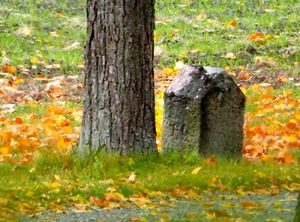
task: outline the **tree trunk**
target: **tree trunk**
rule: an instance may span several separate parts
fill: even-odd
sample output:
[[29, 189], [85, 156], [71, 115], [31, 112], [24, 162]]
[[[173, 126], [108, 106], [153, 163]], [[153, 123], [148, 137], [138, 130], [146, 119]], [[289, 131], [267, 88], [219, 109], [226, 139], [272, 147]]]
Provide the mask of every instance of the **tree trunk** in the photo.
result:
[[79, 152], [84, 153], [91, 150], [97, 150], [104, 147], [109, 152], [116, 151], [122, 154], [126, 154], [134, 152], [143, 153], [148, 153], [156, 150], [155, 136], [154, 93], [153, 62], [153, 54], [154, 4], [154, 0], [88, 0], [87, 7], [88, 39], [86, 47], [86, 59], [84, 105], [83, 119], [79, 145]]

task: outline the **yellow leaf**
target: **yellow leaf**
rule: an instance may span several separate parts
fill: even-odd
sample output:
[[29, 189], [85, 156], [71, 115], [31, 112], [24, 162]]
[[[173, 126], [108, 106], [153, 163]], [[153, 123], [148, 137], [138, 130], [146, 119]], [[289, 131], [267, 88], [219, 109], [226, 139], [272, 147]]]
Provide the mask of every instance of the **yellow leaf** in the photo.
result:
[[245, 95], [247, 92], [247, 88], [245, 86], [241, 86], [240, 89]]
[[192, 172], [193, 175], [197, 175], [202, 168], [203, 167], [196, 167]]
[[295, 119], [299, 121], [300, 119], [300, 111], [299, 110], [295, 112]]
[[19, 84], [24, 82], [25, 80], [22, 78], [17, 78], [14, 80], [14, 84]]
[[181, 61], [177, 61], [174, 68], [176, 70], [180, 70], [184, 67], [184, 63]]
[[196, 20], [202, 20], [206, 18], [207, 17], [206, 14], [200, 14], [196, 16]]
[[58, 147], [56, 148], [63, 149], [68, 150], [68, 149], [72, 148], [72, 143], [71, 143], [67, 140], [64, 138], [60, 138], [58, 141], [56, 146]]
[[129, 177], [127, 180], [128, 182], [133, 183], [135, 182], [136, 178], [136, 174], [133, 172]]
[[7, 154], [11, 153], [11, 148], [7, 147], [0, 147], [0, 154]]
[[289, 185], [285, 184], [283, 186], [284, 188], [290, 191], [295, 192], [295, 191], [298, 192], [300, 191], [300, 184], [298, 183], [293, 183]]
[[23, 27], [21, 27], [15, 31], [15, 34], [21, 36], [30, 36], [32, 33], [31, 29], [29, 27], [25, 26]]
[[60, 182], [56, 181], [49, 184], [49, 186], [50, 189], [57, 189], [61, 187], [62, 185]]
[[236, 60], [236, 55], [234, 53], [230, 52], [226, 54], [225, 57], [225, 58], [234, 60], [235, 58]]
[[38, 58], [34, 56], [33, 55], [30, 59], [31, 64], [36, 65], [40, 65], [44, 64], [44, 61], [43, 61]]
[[32, 197], [34, 194], [34, 192], [32, 191], [28, 191], [26, 194], [27, 197]]

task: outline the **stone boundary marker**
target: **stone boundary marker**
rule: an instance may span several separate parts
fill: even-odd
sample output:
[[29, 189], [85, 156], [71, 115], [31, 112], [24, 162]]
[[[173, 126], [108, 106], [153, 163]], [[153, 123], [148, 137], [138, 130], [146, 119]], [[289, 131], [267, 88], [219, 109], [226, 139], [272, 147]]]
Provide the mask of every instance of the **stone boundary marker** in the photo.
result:
[[164, 113], [162, 143], [163, 151], [193, 149], [197, 148], [202, 155], [221, 155], [225, 154], [241, 156], [241, 152], [243, 143], [243, 130], [245, 103], [245, 96], [236, 84], [230, 75], [220, 68], [185, 65], [185, 66], [169, 86], [164, 95]]

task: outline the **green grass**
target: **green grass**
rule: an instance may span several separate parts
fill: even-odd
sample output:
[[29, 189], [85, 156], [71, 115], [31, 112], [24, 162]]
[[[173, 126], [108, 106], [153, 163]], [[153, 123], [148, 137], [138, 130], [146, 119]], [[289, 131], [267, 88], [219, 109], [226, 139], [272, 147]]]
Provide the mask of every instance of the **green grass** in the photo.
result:
[[[213, 3], [208, 0], [203, 1], [181, 0], [156, 0], [156, 20], [166, 23], [157, 23], [155, 31], [156, 39], [155, 45], [165, 50], [157, 67], [164, 67], [173, 66], [176, 61], [223, 67], [228, 66], [233, 67], [254, 65], [254, 56], [262, 56], [270, 58], [275, 62], [275, 66], [269, 70], [282, 70], [293, 76], [297, 71], [291, 68], [292, 64], [300, 60], [299, 51], [300, 39], [298, 33], [300, 21], [298, 14], [300, 5], [296, 0], [255, 2], [249, 1], [217, 1]], [[37, 1], [29, 0], [3, 0], [0, 4], [1, 8], [0, 31], [0, 48], [3, 61], [7, 59], [14, 65], [29, 65], [32, 57], [38, 58], [48, 64], [59, 63], [62, 67], [60, 72], [78, 74], [78, 66], [83, 62], [83, 49], [85, 42], [85, 7], [86, 1], [81, 0], [69, 1], [63, 1], [53, 0], [49, 1], [41, 0]], [[249, 42], [247, 38], [250, 34], [257, 31], [276, 36], [263, 45]], [[31, 29], [31, 35], [25, 36], [15, 34], [22, 26]], [[234, 19], [238, 20], [239, 25], [228, 29], [225, 24]], [[258, 51], [254, 55], [247, 53], [246, 48], [252, 44]], [[235, 60], [224, 58], [228, 52], [232, 52], [237, 56]], [[63, 50], [74, 43], [80, 43], [77, 48], [69, 50]], [[284, 51], [289, 51], [291, 55], [287, 58], [283, 57]], [[56, 32], [58, 36], [53, 36], [50, 32]]]
[[[270, 57], [276, 61], [277, 67], [288, 68], [285, 60], [279, 52], [290, 46], [299, 44], [299, 37], [294, 36], [299, 28], [299, 16], [297, 16], [297, 11], [300, 6], [296, 1], [266, 1], [262, 3], [247, 1], [218, 1], [214, 4], [209, 1], [175, 1], [167, 0], [165, 1], [157, 1], [157, 18], [168, 21], [167, 25], [161, 24], [157, 25], [156, 33], [159, 38], [157, 45], [163, 47], [167, 52], [162, 61], [162, 65], [167, 65], [176, 59], [183, 60], [190, 63], [193, 62], [213, 66], [227, 66], [252, 65], [254, 57], [258, 55], [263, 56]], [[247, 46], [251, 44], [247, 39], [248, 35], [257, 31], [278, 36], [277, 38], [270, 41], [265, 45], [259, 45], [253, 44], [258, 50], [258, 54], [253, 56], [246, 53]], [[238, 19], [239, 25], [232, 28], [226, 28], [225, 23], [233, 20]], [[238, 58], [234, 61], [221, 57], [232, 51]], [[299, 54], [289, 57], [290, 64], [299, 60]], [[189, 55], [189, 50], [197, 50], [198, 52], [196, 56]], [[201, 19], [196, 20], [199, 15]]]
[[[0, 2], [2, 19], [0, 20], [1, 40], [0, 47], [3, 56], [7, 57], [13, 65], [29, 65], [32, 57], [38, 58], [48, 64], [52, 64], [57, 63], [62, 65], [62, 71], [66, 72], [77, 73], [77, 67], [83, 59], [83, 47], [85, 40], [85, 12], [84, 7], [85, 1], [34, 1], [30, 0], [20, 1], [7, 1], [5, 0]], [[31, 35], [25, 36], [15, 34], [16, 30], [26, 27], [31, 31]], [[64, 48], [69, 46], [76, 42], [80, 43], [79, 47], [71, 50], [64, 50]], [[58, 36], [51, 35], [51, 32], [56, 32]]]
[[[172, 195], [172, 191], [180, 185], [185, 190], [191, 189], [199, 193], [209, 190], [217, 191], [222, 187], [229, 191], [236, 191], [242, 189], [246, 191], [260, 189], [269, 190], [271, 186], [279, 188], [299, 181], [299, 165], [286, 165], [267, 163], [249, 163], [231, 160], [219, 157], [216, 165], [209, 164], [195, 153], [187, 153], [183, 154], [175, 153], [156, 156], [135, 156], [123, 157], [101, 153], [95, 154], [85, 158], [81, 158], [73, 154], [43, 153], [32, 166], [14, 166], [6, 164], [0, 164], [1, 175], [0, 180], [0, 197], [9, 199], [8, 208], [21, 212], [32, 212], [42, 209], [61, 205], [68, 206], [75, 203], [87, 203], [90, 196], [103, 197], [109, 187], [115, 188], [120, 193], [127, 197], [133, 194], [148, 194], [151, 198], [151, 193], [159, 191]], [[120, 178], [128, 178], [133, 171], [136, 175], [135, 183], [122, 182]], [[191, 173], [197, 167], [203, 167], [196, 176]], [[60, 187], [53, 187], [56, 180], [60, 183]]]

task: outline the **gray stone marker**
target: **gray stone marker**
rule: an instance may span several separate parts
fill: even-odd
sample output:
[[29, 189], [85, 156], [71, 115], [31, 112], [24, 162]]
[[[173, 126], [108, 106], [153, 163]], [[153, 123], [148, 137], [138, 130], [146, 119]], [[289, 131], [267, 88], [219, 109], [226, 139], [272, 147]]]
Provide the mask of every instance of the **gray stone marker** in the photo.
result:
[[235, 83], [231, 76], [226, 73], [222, 68], [205, 67], [186, 65], [169, 86], [164, 95], [164, 113], [162, 143], [163, 151], [173, 150], [198, 149], [201, 154], [206, 155], [210, 155], [214, 154], [221, 155], [225, 154], [241, 156], [241, 152], [243, 143], [243, 131], [245, 100], [245, 96]]

